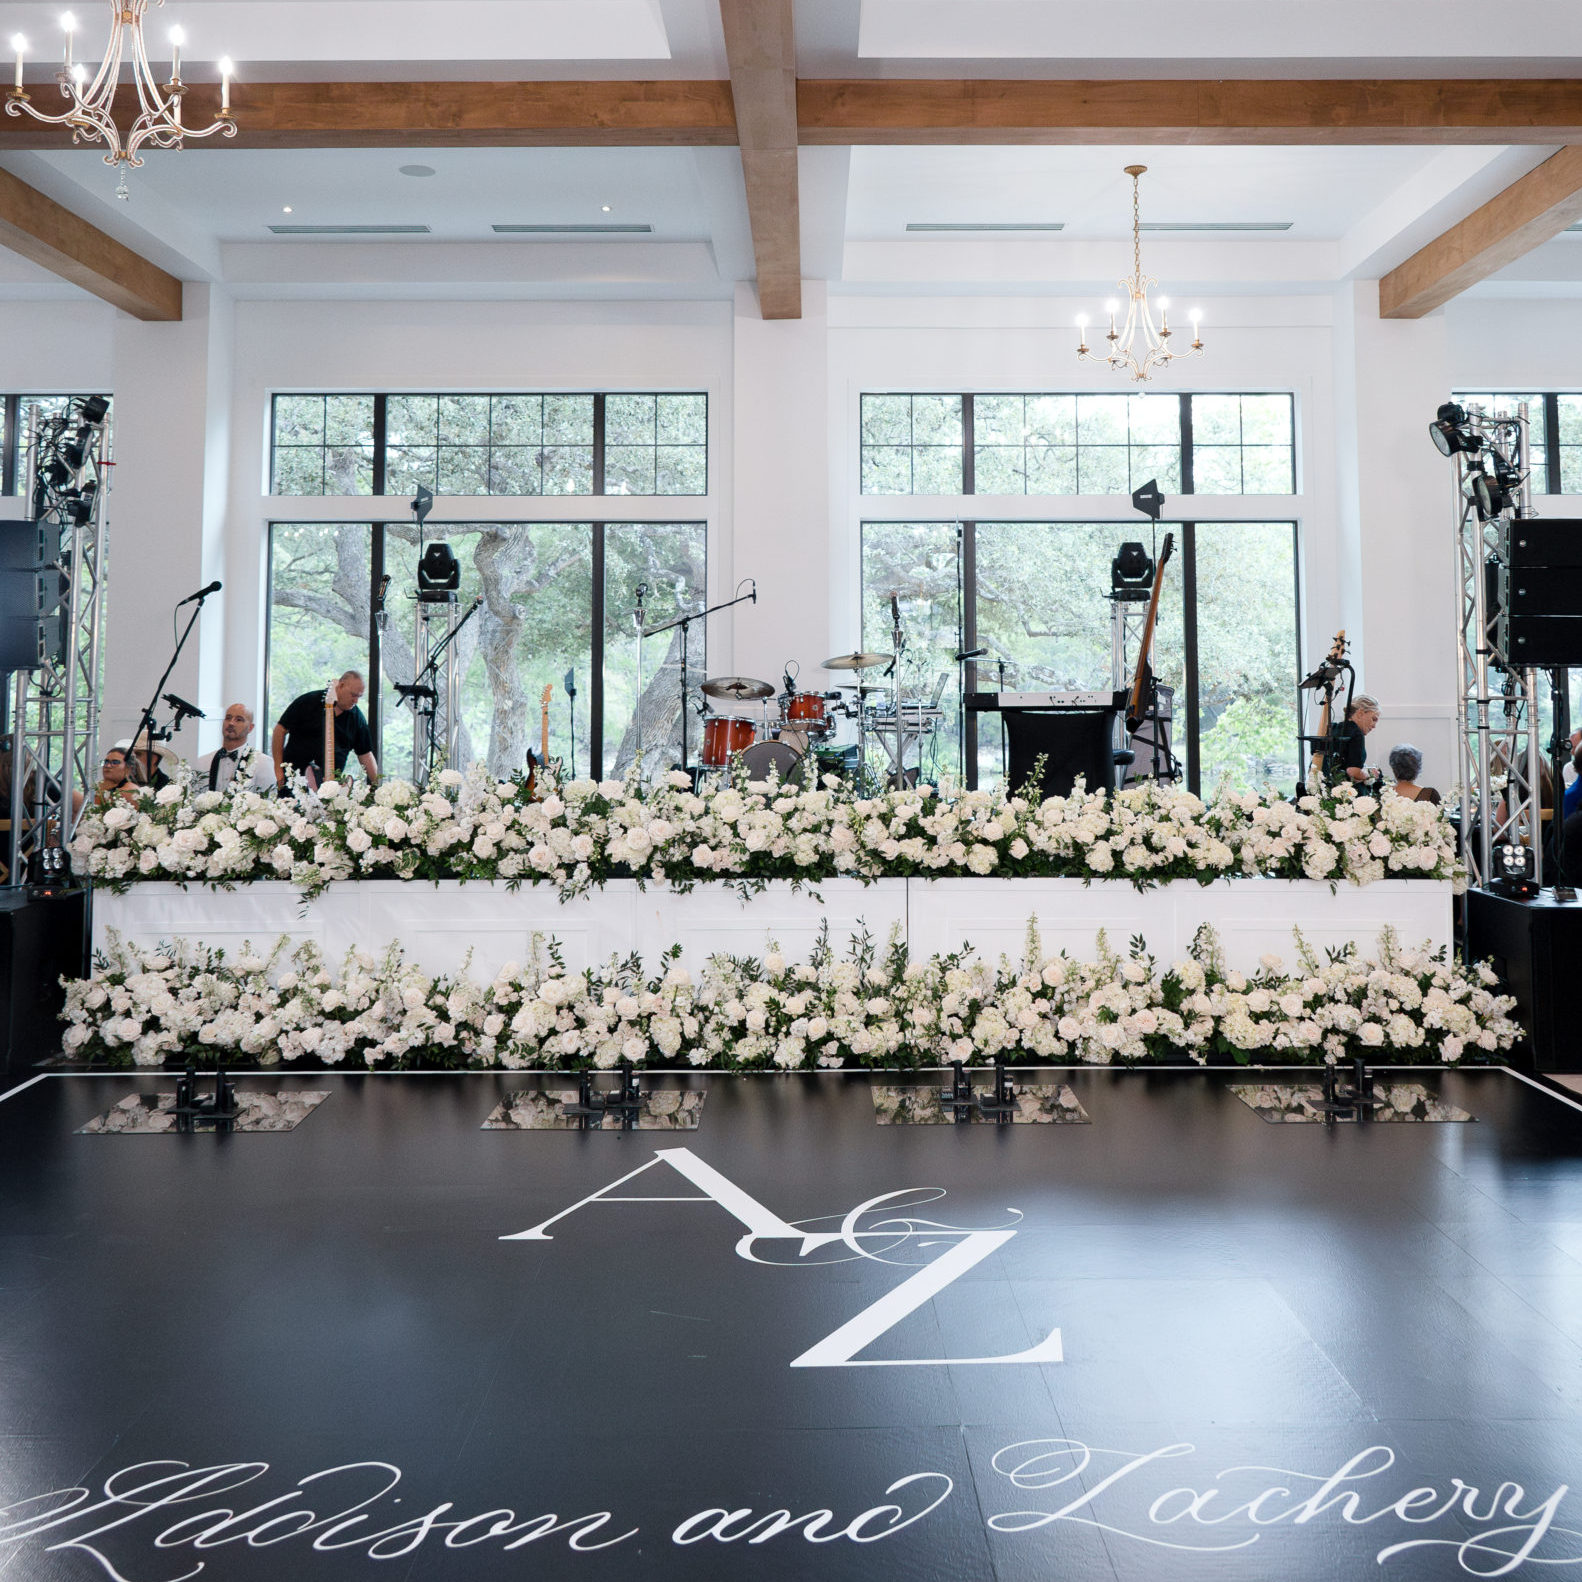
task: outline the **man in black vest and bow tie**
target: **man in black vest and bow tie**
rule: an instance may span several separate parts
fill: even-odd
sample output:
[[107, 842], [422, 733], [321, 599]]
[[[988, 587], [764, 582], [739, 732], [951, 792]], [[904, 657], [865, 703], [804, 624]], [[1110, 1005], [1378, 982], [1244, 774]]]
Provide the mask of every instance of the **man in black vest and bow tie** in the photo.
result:
[[222, 748], [198, 762], [196, 790], [226, 791], [240, 775], [252, 789], [264, 793], [272, 791], [275, 783], [271, 763], [248, 744], [254, 725], [253, 713], [246, 705], [236, 703], [229, 706], [222, 720]]

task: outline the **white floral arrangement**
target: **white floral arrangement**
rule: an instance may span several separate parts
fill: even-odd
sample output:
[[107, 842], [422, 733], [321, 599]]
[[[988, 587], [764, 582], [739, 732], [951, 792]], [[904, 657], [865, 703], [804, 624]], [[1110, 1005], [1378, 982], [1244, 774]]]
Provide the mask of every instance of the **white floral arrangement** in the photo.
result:
[[824, 936], [807, 961], [791, 963], [773, 943], [762, 957], [716, 956], [695, 979], [673, 950], [648, 971], [635, 955], [575, 974], [565, 968], [558, 945], [535, 940], [533, 957], [480, 984], [466, 973], [429, 978], [393, 945], [378, 957], [354, 949], [333, 973], [314, 943], [260, 957], [245, 945], [234, 961], [181, 941], [144, 951], [114, 935], [88, 980], [66, 980], [63, 1047], [67, 1059], [108, 1066], [306, 1062], [332, 1067], [566, 1069], [644, 1066], [735, 1071], [937, 1066], [951, 1061], [1109, 1064], [1175, 1061], [1302, 1064], [1364, 1056], [1377, 1062], [1446, 1064], [1497, 1057], [1522, 1035], [1491, 969], [1404, 946], [1387, 930], [1370, 960], [1349, 947], [1320, 961], [1297, 933], [1296, 972], [1271, 955], [1252, 977], [1226, 970], [1212, 929], [1200, 929], [1189, 957], [1161, 972], [1138, 939], [1123, 956], [1100, 933], [1093, 962], [1045, 954], [1032, 921], [1021, 961], [987, 963], [967, 950], [913, 961], [898, 932], [882, 947], [862, 933], [839, 955]]
[[927, 785], [866, 796], [832, 777], [816, 786], [732, 777], [696, 792], [687, 774], [671, 773], [655, 784], [607, 780], [548, 781], [532, 796], [522, 781], [500, 781], [476, 765], [469, 773], [445, 770], [426, 791], [399, 779], [342, 781], [288, 798], [260, 795], [241, 779], [213, 793], [184, 777], [159, 791], [112, 797], [86, 810], [71, 846], [76, 871], [114, 889], [149, 879], [225, 886], [262, 879], [288, 880], [311, 895], [336, 882], [364, 878], [495, 880], [552, 884], [564, 899], [612, 879], [633, 878], [685, 888], [701, 881], [997, 875], [1129, 880], [1139, 886], [1169, 880], [1253, 876], [1363, 884], [1385, 877], [1464, 881], [1451, 827], [1440, 808], [1420, 801], [1360, 794], [1349, 783], [1290, 803], [1269, 788], [1260, 793], [1221, 792], [1208, 804], [1183, 790], [1146, 784], [1107, 795], [1083, 790], [1042, 800], [994, 789], [941, 798]]

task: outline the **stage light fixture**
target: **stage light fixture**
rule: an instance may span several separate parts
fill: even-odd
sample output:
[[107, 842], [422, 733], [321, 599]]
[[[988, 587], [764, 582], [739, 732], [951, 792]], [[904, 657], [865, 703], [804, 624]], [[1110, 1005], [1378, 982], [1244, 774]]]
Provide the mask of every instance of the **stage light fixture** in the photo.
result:
[[84, 424], [90, 426], [96, 425], [103, 421], [109, 410], [109, 399], [102, 396], [95, 396], [81, 399], [77, 404]]
[[1438, 450], [1447, 458], [1461, 452], [1476, 454], [1484, 447], [1483, 437], [1472, 432], [1467, 427], [1467, 415], [1464, 408], [1454, 402], [1443, 404], [1437, 409], [1436, 418], [1429, 426], [1430, 436]]
[[52, 490], [59, 491], [69, 486], [73, 476], [72, 470], [59, 458], [52, 458], [41, 470], [45, 484]]
[[58, 456], [73, 473], [80, 471], [84, 464], [86, 453], [86, 445], [83, 437], [80, 433], [77, 437], [59, 447]]
[[460, 588], [460, 563], [448, 543], [442, 540], [432, 542], [425, 547], [418, 568], [417, 578], [419, 599], [425, 602], [444, 602]]
[[1154, 572], [1154, 562], [1143, 543], [1137, 541], [1125, 541], [1111, 562], [1112, 596], [1131, 597], [1145, 597], [1151, 589]]

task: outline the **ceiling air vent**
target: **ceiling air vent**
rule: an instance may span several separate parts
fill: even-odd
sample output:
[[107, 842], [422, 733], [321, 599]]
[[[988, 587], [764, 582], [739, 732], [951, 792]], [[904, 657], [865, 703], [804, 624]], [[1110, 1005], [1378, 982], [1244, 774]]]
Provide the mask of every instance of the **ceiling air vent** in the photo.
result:
[[652, 234], [653, 226], [647, 223], [586, 223], [540, 224], [493, 224], [491, 228], [496, 234], [523, 235], [583, 235]]
[[271, 224], [268, 228], [273, 234], [289, 236], [368, 236], [421, 235], [430, 233], [430, 226], [422, 224], [359, 225]]
[[1294, 223], [1290, 221], [1276, 222], [1236, 221], [1214, 222], [1174, 222], [1146, 221], [1140, 223], [1140, 229], [1147, 232], [1184, 233], [1282, 232], [1290, 230]]
[[908, 222], [905, 227], [907, 232], [960, 233], [998, 232], [1023, 233], [1056, 232], [1064, 230], [1064, 222], [987, 222]]

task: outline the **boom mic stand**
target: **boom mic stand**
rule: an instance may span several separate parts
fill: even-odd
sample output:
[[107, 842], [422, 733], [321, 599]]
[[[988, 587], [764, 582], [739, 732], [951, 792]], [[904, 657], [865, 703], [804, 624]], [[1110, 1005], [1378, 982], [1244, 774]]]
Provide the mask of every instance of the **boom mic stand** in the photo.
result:
[[757, 595], [755, 582], [750, 591], [718, 604], [650, 628], [639, 628], [639, 653], [642, 639], [680, 627], [682, 647], [679, 688], [682, 738], [680, 766], [682, 770], [689, 770], [688, 751], [687, 691], [689, 630], [692, 623], [749, 600], [756, 604]]
[[180, 726], [184, 717], [183, 710], [177, 709], [175, 720], [170, 729], [160, 732], [155, 730], [155, 709], [211, 590], [204, 589], [192, 598], [194, 607], [185, 627], [180, 634], [172, 656], [158, 682], [148, 705], [141, 714], [138, 731], [134, 735], [134, 745], [139, 735], [145, 738], [145, 754], [152, 753], [155, 740], [168, 740]]
[[437, 704], [437, 691], [434, 685], [440, 661], [465, 625], [479, 609], [484, 601], [482, 595], [478, 595], [466, 611], [434, 647], [427, 662], [411, 683], [394, 683], [400, 702], [411, 702], [414, 708], [415, 726], [427, 719], [428, 764], [424, 776], [425, 785], [431, 771], [434, 747], [433, 725]]

